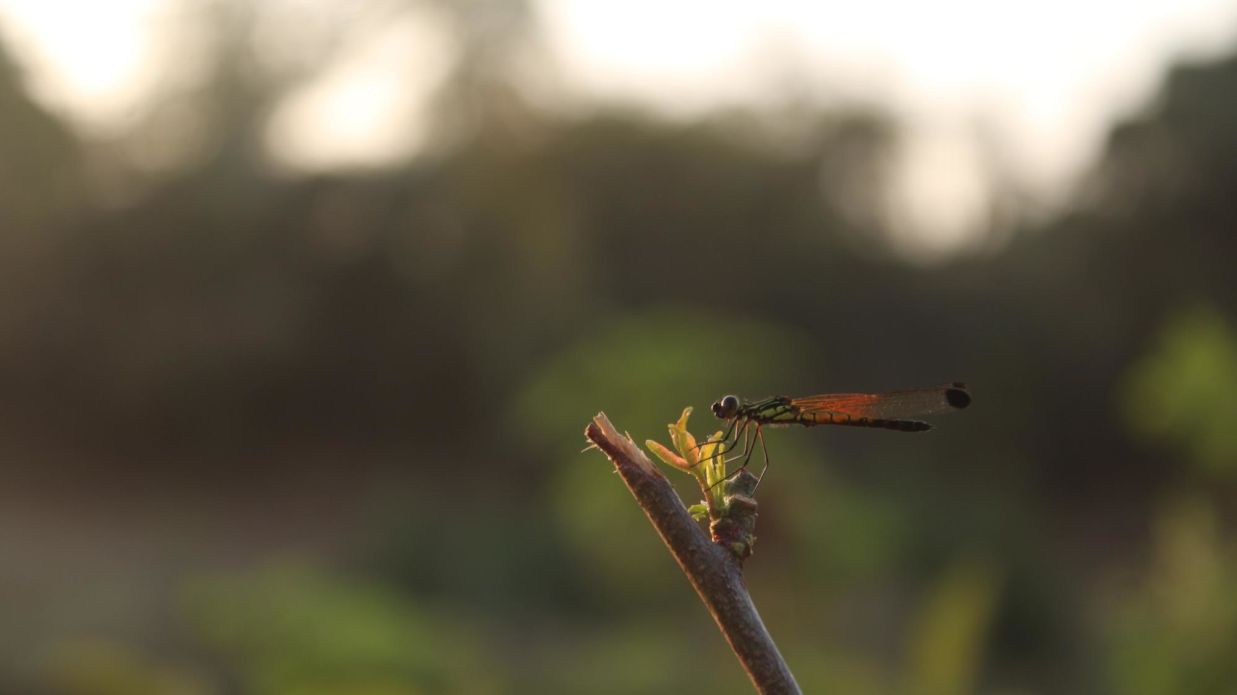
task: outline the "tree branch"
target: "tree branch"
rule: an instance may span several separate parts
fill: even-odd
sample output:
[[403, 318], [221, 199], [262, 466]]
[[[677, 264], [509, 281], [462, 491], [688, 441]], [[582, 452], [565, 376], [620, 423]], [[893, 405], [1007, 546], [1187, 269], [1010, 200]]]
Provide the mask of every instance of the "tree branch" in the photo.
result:
[[731, 552], [712, 542], [684, 506], [672, 486], [631, 439], [617, 432], [604, 413], [599, 413], [586, 428], [586, 437], [607, 455], [708, 609], [758, 691], [764, 694], [802, 693], [763, 623], [743, 581], [739, 560]]

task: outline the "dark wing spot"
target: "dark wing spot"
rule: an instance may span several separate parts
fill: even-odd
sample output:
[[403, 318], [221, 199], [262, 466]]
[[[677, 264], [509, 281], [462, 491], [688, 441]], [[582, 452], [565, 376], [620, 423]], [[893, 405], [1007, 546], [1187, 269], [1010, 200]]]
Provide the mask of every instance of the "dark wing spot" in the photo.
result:
[[965, 408], [970, 405], [972, 399], [969, 393], [962, 388], [959, 388], [960, 384], [955, 384], [955, 388], [950, 388], [946, 390], [946, 399], [950, 406], [960, 409]]

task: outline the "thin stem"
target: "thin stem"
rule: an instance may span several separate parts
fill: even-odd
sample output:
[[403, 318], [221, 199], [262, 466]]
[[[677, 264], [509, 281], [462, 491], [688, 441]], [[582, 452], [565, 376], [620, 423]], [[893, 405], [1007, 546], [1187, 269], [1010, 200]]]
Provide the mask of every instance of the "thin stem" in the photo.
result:
[[731, 553], [712, 542], [684, 506], [672, 486], [630, 438], [619, 434], [604, 413], [599, 413], [586, 428], [586, 438], [607, 455], [708, 609], [760, 694], [801, 694], [799, 687], [762, 621], [743, 581], [740, 561]]

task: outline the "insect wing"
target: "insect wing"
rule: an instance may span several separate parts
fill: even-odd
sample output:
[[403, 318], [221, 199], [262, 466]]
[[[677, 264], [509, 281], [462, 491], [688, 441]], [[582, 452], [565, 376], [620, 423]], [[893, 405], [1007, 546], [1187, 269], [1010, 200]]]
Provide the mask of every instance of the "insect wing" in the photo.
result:
[[790, 403], [806, 415], [815, 412], [839, 413], [858, 418], [883, 419], [900, 419], [948, 413], [968, 407], [972, 398], [963, 384], [956, 383], [937, 387], [873, 394], [854, 393], [830, 394], [791, 399]]

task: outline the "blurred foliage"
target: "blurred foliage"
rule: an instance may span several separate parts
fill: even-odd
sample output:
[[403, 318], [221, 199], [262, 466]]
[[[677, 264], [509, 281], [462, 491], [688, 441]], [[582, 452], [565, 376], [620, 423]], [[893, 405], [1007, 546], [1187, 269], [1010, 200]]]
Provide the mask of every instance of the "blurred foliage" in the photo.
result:
[[1135, 430], [1147, 435], [1168, 440], [1186, 450], [1203, 472], [1227, 479], [1237, 473], [1237, 428], [1233, 428], [1233, 415], [1237, 413], [1237, 333], [1215, 309], [1194, 309], [1173, 319], [1164, 329], [1156, 347], [1134, 365], [1125, 397], [1127, 419]]
[[948, 570], [928, 597], [910, 631], [911, 653], [909, 676], [906, 692], [922, 695], [942, 695], [975, 691], [979, 667], [983, 662], [983, 650], [997, 597], [998, 582], [991, 568], [964, 560]]
[[126, 644], [95, 641], [61, 644], [45, 667], [52, 690], [69, 695], [208, 695], [218, 691], [192, 669], [184, 667], [177, 668], [155, 662], [147, 655]]
[[454, 621], [428, 615], [395, 592], [367, 582], [352, 581], [308, 569], [289, 567], [268, 569], [252, 576], [197, 580], [188, 592], [188, 612], [205, 642], [229, 663], [244, 692], [275, 695], [322, 693], [381, 694], [455, 692], [483, 693], [495, 691], [493, 677], [485, 671], [479, 643]]
[[1231, 692], [1237, 670], [1232, 654], [1237, 650], [1237, 605], [1232, 598], [1237, 590], [1237, 556], [1232, 541], [1222, 538], [1214, 505], [1201, 498], [1186, 497], [1167, 501], [1155, 520], [1152, 568], [1145, 587], [1118, 607], [1111, 628], [1111, 677], [1117, 692], [1145, 695], [1180, 693], [1218, 694]]
[[[759, 544], [745, 571], [762, 613], [809, 693], [1217, 693], [1231, 691], [1237, 617], [1233, 488], [1237, 402], [1237, 209], [1229, 184], [1237, 175], [1237, 57], [1173, 68], [1157, 100], [1114, 129], [1096, 166], [1061, 212], [997, 209], [990, 234], [951, 258], [915, 263], [884, 224], [883, 185], [898, 145], [899, 123], [875, 112], [802, 106], [670, 122], [613, 104], [556, 112], [528, 94], [539, 25], [530, 4], [485, 1], [425, 4], [452, 34], [451, 75], [436, 94], [425, 152], [391, 169], [306, 175], [274, 170], [263, 147], [270, 112], [332, 62], [349, 42], [327, 30], [290, 62], [272, 61], [255, 26], [282, 27], [280, 4], [188, 3], [178, 26], [206, 36], [184, 60], [194, 79], [169, 80], [131, 130], [107, 142], [77, 132], [30, 97], [18, 65], [0, 58], [0, 532], [1, 691], [40, 693], [748, 692], [746, 680], [647, 523], [595, 452], [581, 453], [583, 425], [600, 409], [642, 442], [691, 404], [699, 413], [718, 396], [889, 389], [967, 379], [977, 403], [922, 438], [862, 430], [779, 430], [768, 438], [773, 465], [760, 490]], [[387, 25], [408, 5], [377, 2], [349, 21]], [[270, 563], [291, 548], [313, 559], [301, 568]], [[675, 476], [688, 502], [700, 496], [690, 477]], [[116, 585], [145, 595], [137, 607], [117, 597]]]
[[804, 486], [784, 496], [788, 541], [799, 550], [793, 559], [802, 564], [801, 570], [822, 586], [857, 583], [878, 579], [910, 555], [908, 545], [914, 542], [908, 529], [910, 515], [888, 496], [876, 494], [859, 486], [849, 485], [822, 469], [798, 475]]

